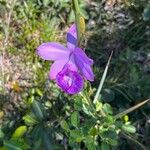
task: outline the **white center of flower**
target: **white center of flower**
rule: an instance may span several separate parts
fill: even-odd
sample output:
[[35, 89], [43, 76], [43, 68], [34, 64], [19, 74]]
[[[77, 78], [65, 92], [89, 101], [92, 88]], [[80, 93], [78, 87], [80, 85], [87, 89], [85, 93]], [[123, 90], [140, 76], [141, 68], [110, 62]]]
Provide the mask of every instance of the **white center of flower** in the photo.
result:
[[68, 76], [64, 76], [64, 79], [67, 83], [69, 87], [72, 85], [72, 78]]

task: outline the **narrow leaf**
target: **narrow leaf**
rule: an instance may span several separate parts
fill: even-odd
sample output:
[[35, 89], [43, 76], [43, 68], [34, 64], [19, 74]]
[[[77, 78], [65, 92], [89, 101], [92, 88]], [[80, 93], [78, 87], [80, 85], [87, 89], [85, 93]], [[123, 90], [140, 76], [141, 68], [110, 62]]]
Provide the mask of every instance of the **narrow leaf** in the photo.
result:
[[102, 76], [102, 78], [99, 85], [98, 89], [94, 98], [94, 99], [93, 103], [97, 103], [95, 102], [97, 101], [100, 94], [102, 88], [105, 80], [106, 78], [107, 73], [110, 62], [110, 61], [112, 57], [113, 51], [112, 51], [109, 58], [106, 66], [104, 72]]
[[126, 110], [116, 115], [115, 114], [115, 119], [121, 118], [122, 117], [135, 110], [142, 106], [150, 101], [150, 99], [148, 99], [144, 101]]

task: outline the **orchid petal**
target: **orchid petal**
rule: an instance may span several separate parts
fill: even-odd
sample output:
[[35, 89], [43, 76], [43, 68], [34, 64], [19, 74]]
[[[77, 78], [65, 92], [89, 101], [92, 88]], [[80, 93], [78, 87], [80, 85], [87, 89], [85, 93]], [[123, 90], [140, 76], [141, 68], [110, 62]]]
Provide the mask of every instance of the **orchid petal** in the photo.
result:
[[94, 81], [94, 74], [92, 69], [91, 66], [90, 66], [86, 64], [83, 65], [85, 66], [81, 69], [83, 70], [81, 71], [85, 78], [90, 81]]
[[75, 64], [70, 60], [70, 61], [65, 59], [63, 60], [58, 60], [53, 63], [50, 70], [49, 76], [51, 80], [57, 79], [56, 78], [57, 74], [62, 71], [65, 66], [67, 65], [70, 69], [70, 70], [75, 71], [77, 71], [77, 68]]
[[74, 59], [75, 57], [75, 62], [77, 66], [78, 67], [80, 72], [86, 79], [90, 81], [94, 81], [94, 74], [90, 65], [86, 63], [85, 62], [83, 59], [82, 60], [80, 56], [79, 58], [76, 54], [75, 56]]
[[68, 49], [73, 50], [75, 47], [77, 43], [77, 35], [76, 26], [74, 23], [69, 29], [67, 35], [67, 45]]
[[58, 43], [52, 42], [46, 42], [48, 43], [44, 43], [40, 45], [37, 49], [37, 53], [42, 59], [47, 60], [59, 60], [63, 58], [63, 59], [67, 59], [69, 57], [69, 53], [70, 53], [67, 48], [66, 48], [62, 45]]
[[52, 80], [56, 79], [57, 74], [61, 71], [67, 62], [67, 60], [58, 60], [54, 62], [51, 66], [51, 68], [49, 74], [50, 79]]
[[74, 54], [75, 55], [81, 60], [85, 63], [89, 65], [92, 65], [93, 64], [93, 60], [89, 58], [81, 48], [77, 47], [76, 49], [75, 47]]

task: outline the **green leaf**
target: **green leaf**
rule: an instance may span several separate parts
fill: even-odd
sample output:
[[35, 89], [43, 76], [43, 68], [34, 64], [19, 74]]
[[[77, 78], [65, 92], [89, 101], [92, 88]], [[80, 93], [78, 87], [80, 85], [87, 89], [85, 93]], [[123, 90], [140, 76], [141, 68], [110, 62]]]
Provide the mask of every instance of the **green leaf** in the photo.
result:
[[74, 108], [79, 111], [82, 110], [82, 101], [80, 97], [78, 96], [76, 96], [74, 102]]
[[74, 11], [72, 9], [71, 11], [68, 18], [68, 22], [70, 23], [74, 22], [75, 18]]
[[42, 106], [39, 102], [34, 100], [32, 105], [34, 113], [35, 113], [36, 117], [40, 120], [42, 120], [44, 118], [42, 110]]
[[36, 91], [39, 96], [43, 96], [43, 94], [41, 90], [37, 88], [36, 87]]
[[28, 114], [24, 116], [23, 119], [27, 125], [32, 126], [38, 123], [38, 122], [33, 114]]
[[80, 11], [81, 16], [82, 16], [86, 19], [90, 18], [89, 17], [87, 13], [84, 9], [81, 8]]
[[110, 150], [110, 148], [108, 144], [104, 142], [102, 142], [101, 146], [101, 150]]
[[94, 127], [92, 127], [89, 132], [90, 135], [92, 136], [96, 136], [98, 133], [97, 129]]
[[69, 127], [66, 121], [64, 120], [63, 119], [60, 123], [61, 126], [64, 130], [69, 131], [70, 131]]
[[70, 137], [74, 139], [76, 143], [77, 142], [81, 142], [84, 138], [82, 133], [80, 132], [82, 131], [76, 130], [70, 130]]
[[111, 114], [113, 114], [111, 105], [106, 103], [103, 105], [103, 111], [107, 114], [113, 115]]
[[85, 139], [85, 144], [88, 150], [96, 150], [96, 147], [94, 138], [91, 136], [86, 136]]
[[[107, 128], [106, 131], [103, 131], [104, 130], [104, 128], [103, 129], [101, 129], [102, 131], [101, 130], [99, 135], [101, 136], [102, 139], [104, 139], [104, 140], [107, 139], [108, 140], [108, 139], [116, 139], [117, 140], [118, 139], [118, 135], [115, 130], [108, 130]], [[103, 132], [102, 131], [103, 131]]]
[[4, 141], [4, 147], [8, 150], [26, 150], [27, 149], [27, 145], [23, 142], [25, 141], [21, 139], [17, 140], [12, 139], [8, 141]]
[[108, 143], [113, 146], [117, 146], [118, 144], [118, 140], [114, 139], [112, 139], [112, 138], [108, 140]]
[[136, 128], [132, 125], [123, 125], [122, 128], [122, 130], [126, 131], [124, 132], [135, 133], [136, 132]]
[[24, 135], [27, 130], [27, 127], [25, 126], [21, 126], [17, 128], [14, 133], [13, 132], [12, 138], [20, 138]]
[[74, 127], [78, 127], [79, 123], [79, 113], [77, 111], [73, 112], [73, 114], [71, 116], [71, 122]]
[[87, 149], [90, 150], [96, 150], [96, 147], [94, 143], [95, 142], [89, 144], [88, 142], [86, 145]]

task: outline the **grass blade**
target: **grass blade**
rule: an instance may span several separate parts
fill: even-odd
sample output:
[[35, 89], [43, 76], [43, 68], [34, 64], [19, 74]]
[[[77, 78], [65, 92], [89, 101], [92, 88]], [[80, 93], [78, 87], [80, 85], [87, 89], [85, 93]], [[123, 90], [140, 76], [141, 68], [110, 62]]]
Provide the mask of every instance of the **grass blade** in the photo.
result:
[[113, 51], [112, 51], [109, 58], [106, 66], [104, 72], [102, 76], [102, 78], [99, 85], [98, 89], [94, 98], [94, 99], [93, 103], [97, 103], [95, 102], [97, 101], [100, 94], [102, 88], [105, 80], [106, 78], [107, 73], [110, 62], [110, 61], [112, 57]]
[[120, 118], [129, 113], [137, 109], [147, 103], [150, 102], [150, 99], [148, 99], [144, 101], [126, 110], [116, 115], [115, 114], [115, 119], [116, 119]]

